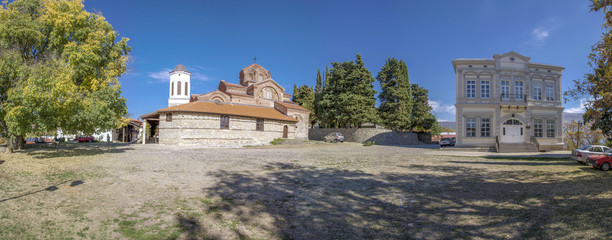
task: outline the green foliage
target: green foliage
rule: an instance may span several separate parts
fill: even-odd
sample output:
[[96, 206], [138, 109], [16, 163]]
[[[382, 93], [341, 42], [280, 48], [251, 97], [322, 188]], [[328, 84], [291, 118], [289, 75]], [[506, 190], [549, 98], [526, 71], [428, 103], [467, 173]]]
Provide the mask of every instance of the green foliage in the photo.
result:
[[375, 145], [375, 141], [367, 141], [363, 143], [363, 146], [370, 146]]
[[564, 142], [567, 148], [571, 150], [572, 149], [579, 148], [585, 145], [589, 145], [600, 144], [603, 142], [604, 138], [602, 131], [597, 129], [593, 131], [592, 123], [580, 124], [573, 120], [568, 123], [563, 123], [562, 128], [564, 136]]
[[315, 98], [315, 94], [312, 88], [311, 89], [308, 85], [304, 85], [297, 88], [297, 90], [293, 96], [295, 102], [299, 103], [299, 105], [311, 111], [309, 117], [311, 125], [312, 124], [316, 123], [317, 119], [315, 112], [315, 104], [314, 106]]
[[404, 61], [393, 58], [389, 58], [378, 74], [377, 79], [380, 83], [382, 90], [378, 97], [380, 100], [380, 104], [379, 109], [382, 122], [386, 127], [395, 130], [402, 130], [406, 129], [410, 130], [412, 126], [412, 113], [413, 103], [412, 90], [409, 79], [407, 67]]
[[437, 121], [435, 117], [431, 112], [432, 108], [428, 103], [428, 90], [421, 87], [416, 84], [411, 84], [413, 101], [412, 116], [412, 124], [410, 128], [418, 131], [427, 130], [431, 129], [437, 126]]
[[282, 144], [285, 140], [286, 139], [279, 138], [275, 138], [274, 140], [270, 142], [272, 145], [277, 145]]
[[575, 100], [586, 98], [587, 100], [585, 104], [586, 111], [583, 116], [585, 122], [592, 122], [592, 129], [601, 129], [605, 135], [612, 136], [612, 2], [601, 0], [591, 0], [591, 11], [603, 11], [605, 20], [602, 26], [604, 30], [600, 40], [592, 47], [592, 51], [589, 57], [589, 65], [594, 69], [593, 73], [586, 74], [583, 80], [574, 80], [574, 87], [564, 93], [566, 102], [569, 98]]
[[365, 122], [378, 122], [379, 118], [378, 113], [375, 107], [376, 101], [374, 96], [376, 92], [373, 88], [374, 79], [371, 74], [365, 67], [360, 54], [357, 54], [355, 63], [354, 61], [340, 63], [336, 62], [332, 63], [332, 68], [326, 76], [326, 80], [319, 103], [322, 117], [322, 122], [328, 126], [335, 127], [358, 127]]
[[109, 23], [100, 15], [86, 12], [81, 1], [18, 0], [10, 3], [4, 1], [0, 7], [0, 125], [3, 135], [13, 138], [34, 132], [46, 132], [61, 129], [66, 133], [77, 133], [90, 134], [119, 127], [126, 112], [126, 100], [121, 95], [121, 88], [117, 79], [125, 72], [130, 48], [125, 37], [116, 42], [117, 34]]

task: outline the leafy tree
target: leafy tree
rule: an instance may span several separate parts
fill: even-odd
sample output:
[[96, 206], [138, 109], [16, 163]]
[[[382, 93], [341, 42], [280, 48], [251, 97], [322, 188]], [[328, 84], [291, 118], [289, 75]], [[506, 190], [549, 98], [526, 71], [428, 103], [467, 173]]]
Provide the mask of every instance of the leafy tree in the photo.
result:
[[323, 120], [327, 125], [335, 127], [358, 127], [365, 122], [379, 122], [378, 114], [375, 106], [376, 100], [374, 96], [376, 92], [373, 88], [374, 79], [371, 74], [365, 67], [360, 54], [357, 54], [355, 63], [354, 61], [340, 63], [336, 62], [332, 63], [332, 68], [326, 78], [326, 83], [320, 103], [323, 113], [325, 116]]
[[315, 94], [312, 88], [311, 89], [308, 85], [304, 85], [298, 88], [296, 93], [294, 93], [295, 102], [299, 103], [299, 105], [311, 111], [309, 116], [311, 125], [315, 123], [316, 123], [317, 119], [314, 109], [315, 109], [314, 102], [315, 104]]
[[573, 120], [568, 123], [563, 123], [563, 127], [564, 141], [568, 149], [572, 149], [579, 148], [585, 145], [592, 144], [599, 144], [603, 141], [604, 137], [601, 130], [595, 129], [597, 130], [592, 130], [592, 123], [580, 124]]
[[9, 139], [9, 150], [22, 147], [22, 137], [29, 133], [54, 131], [61, 128], [65, 133], [78, 133], [91, 134], [99, 130], [108, 130], [119, 126], [123, 121], [123, 116], [126, 112], [125, 98], [121, 97], [121, 88], [117, 79], [125, 72], [130, 48], [125, 37], [116, 42], [117, 34], [102, 15], [85, 12], [82, 1], [50, 0], [17, 0], [10, 3], [4, 1], [0, 6], [0, 125], [3, 136]]
[[587, 110], [583, 116], [585, 122], [592, 122], [592, 129], [601, 129], [605, 135], [612, 136], [612, 1], [606, 0], [591, 0], [591, 11], [604, 11], [605, 21], [602, 26], [605, 32], [597, 43], [592, 47], [592, 51], [589, 57], [589, 65], [595, 69], [593, 73], [586, 74], [584, 79], [580, 80], [574, 80], [574, 89], [565, 92], [565, 100], [572, 99], [576, 100], [588, 96], [585, 106]]
[[428, 90], [419, 86], [416, 84], [411, 84], [412, 96], [413, 101], [412, 112], [412, 119], [411, 126], [409, 129], [421, 131], [424, 130], [429, 130], [437, 126], [437, 121], [435, 117], [431, 112], [432, 108], [428, 103]]
[[386, 127], [391, 129], [398, 130], [410, 129], [412, 125], [412, 110], [413, 106], [412, 91], [408, 75], [408, 70], [404, 61], [393, 58], [389, 58], [378, 74], [377, 79], [380, 83], [382, 90], [378, 97], [380, 100], [380, 104], [379, 108], [381, 120]]

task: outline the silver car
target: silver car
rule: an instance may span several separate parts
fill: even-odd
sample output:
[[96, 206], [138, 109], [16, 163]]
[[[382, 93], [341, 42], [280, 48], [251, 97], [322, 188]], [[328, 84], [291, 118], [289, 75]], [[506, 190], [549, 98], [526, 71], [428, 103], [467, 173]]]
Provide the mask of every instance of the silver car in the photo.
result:
[[595, 155], [603, 154], [603, 153], [611, 148], [608, 148], [608, 147], [600, 145], [586, 145], [581, 148], [572, 150], [572, 152], [570, 158], [575, 161], [585, 164], [588, 156]]

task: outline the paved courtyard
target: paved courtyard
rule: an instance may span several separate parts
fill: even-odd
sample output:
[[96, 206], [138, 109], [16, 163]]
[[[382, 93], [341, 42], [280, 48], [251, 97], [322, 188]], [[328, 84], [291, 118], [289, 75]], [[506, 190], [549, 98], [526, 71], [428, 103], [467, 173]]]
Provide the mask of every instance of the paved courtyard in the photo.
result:
[[475, 153], [400, 146], [364, 146], [353, 143], [336, 144], [308, 142], [302, 144], [226, 149], [208, 149], [159, 145], [75, 144], [61, 146], [56, 149], [34, 148], [15, 154], [0, 154], [0, 239], [48, 238], [193, 239], [397, 239], [484, 238], [591, 239], [612, 238], [612, 174], [569, 162], [566, 152], [547, 154], [500, 155], [495, 153]]

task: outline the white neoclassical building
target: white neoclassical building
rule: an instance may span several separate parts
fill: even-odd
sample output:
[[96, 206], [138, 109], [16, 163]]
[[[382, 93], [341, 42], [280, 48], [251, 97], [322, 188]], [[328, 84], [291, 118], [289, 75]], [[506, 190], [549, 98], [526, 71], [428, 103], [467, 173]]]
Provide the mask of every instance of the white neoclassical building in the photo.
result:
[[546, 150], [561, 150], [563, 146], [561, 125], [563, 109], [561, 88], [563, 67], [554, 65], [529, 62], [530, 58], [512, 51], [504, 54], [496, 54], [491, 58], [460, 58], [452, 61], [456, 76], [456, 110], [457, 146], [493, 147], [502, 152]]

